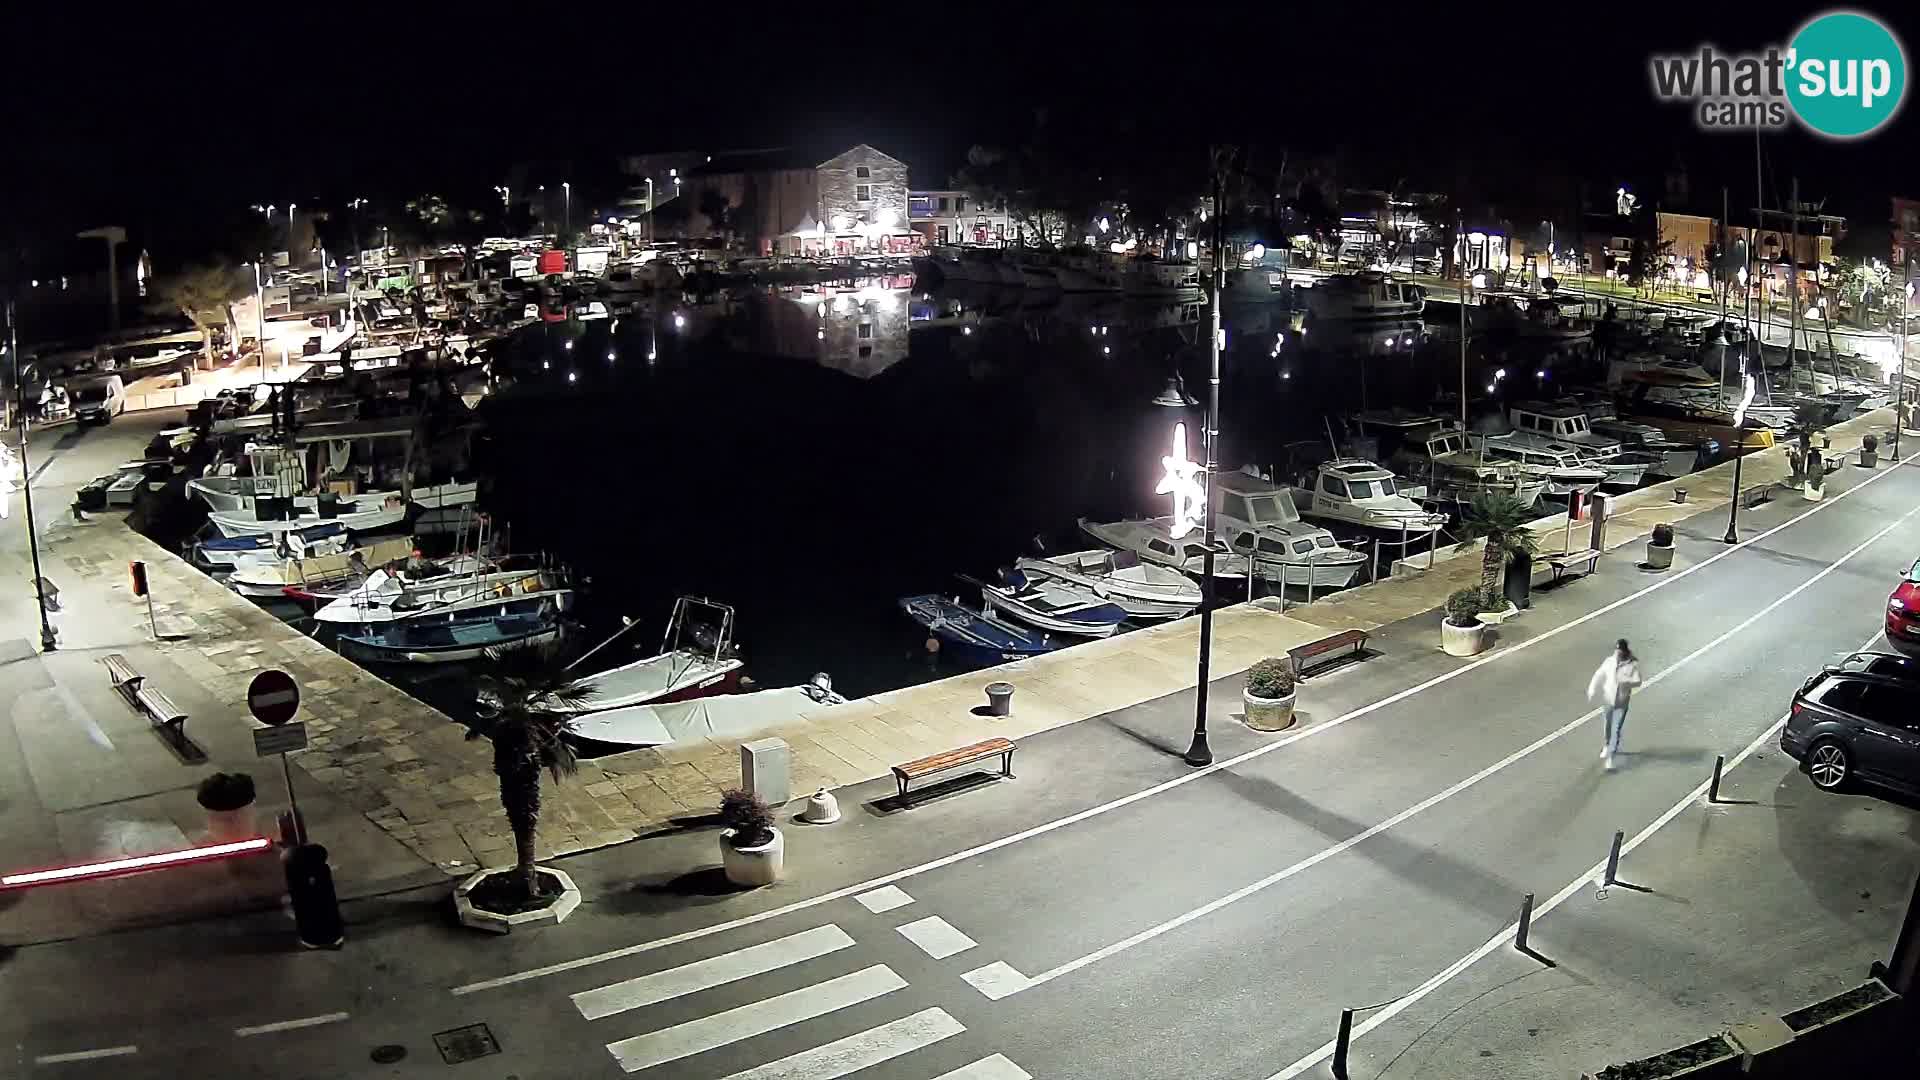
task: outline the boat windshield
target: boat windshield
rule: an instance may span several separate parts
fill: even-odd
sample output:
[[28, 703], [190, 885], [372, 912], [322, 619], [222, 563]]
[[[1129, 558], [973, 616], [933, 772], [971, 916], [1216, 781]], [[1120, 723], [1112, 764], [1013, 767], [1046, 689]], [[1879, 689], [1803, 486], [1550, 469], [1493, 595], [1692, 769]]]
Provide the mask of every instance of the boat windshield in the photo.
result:
[[1244, 498], [1250, 514], [1250, 520], [1256, 524], [1281, 524], [1299, 521], [1299, 516], [1288, 495], [1279, 491], [1271, 494], [1249, 495]]
[[1388, 477], [1375, 480], [1348, 480], [1351, 496], [1354, 500], [1396, 495], [1393, 478]]

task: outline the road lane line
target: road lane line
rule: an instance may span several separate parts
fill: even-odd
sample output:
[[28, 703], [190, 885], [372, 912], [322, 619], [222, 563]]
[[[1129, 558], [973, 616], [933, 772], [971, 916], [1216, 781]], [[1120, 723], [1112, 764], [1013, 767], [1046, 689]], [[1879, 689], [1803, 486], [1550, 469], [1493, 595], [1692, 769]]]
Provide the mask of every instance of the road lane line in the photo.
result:
[[34, 1059], [37, 1065], [45, 1065], [85, 1061], [136, 1054], [139, 1048], [133, 1044], [99, 1049], [64, 1053], [41, 1055]]
[[[1466, 664], [1314, 726], [1205, 767], [1197, 768], [1161, 783], [1003, 837], [845, 887], [762, 911], [657, 939], [453, 987], [449, 993], [459, 996], [495, 989], [648, 952], [775, 919], [931, 872], [1106, 814], [1319, 735], [1393, 705], [1573, 629], [1676, 582], [1835, 505], [1868, 486], [1898, 472], [1897, 467], [1875, 473], [1848, 490], [1829, 497], [1779, 525], [1753, 535], [1679, 571], [1672, 572], [1621, 599], [1520, 642], [1499, 648]], [[1920, 460], [1920, 452], [1901, 460], [1902, 466]]]
[[811, 1019], [882, 996], [909, 985], [886, 965], [876, 965], [827, 981], [643, 1035], [608, 1043], [607, 1048], [624, 1072], [631, 1073], [713, 1049]]
[[[1100, 949], [1028, 978], [1017, 990], [1031, 988], [1113, 956], [1251, 896], [1385, 832], [1515, 764], [1548, 745], [1598, 718], [1601, 710], [1593, 709], [1447, 788], [1350, 837], [1216, 899]], [[1833, 562], [1747, 618], [1643, 681], [1642, 693], [1709, 653], [1831, 574], [1920, 511], [1917, 505]]]
[[769, 1063], [728, 1076], [723, 1080], [834, 1080], [964, 1032], [966, 1028], [943, 1009], [934, 1007], [835, 1041], [803, 1051]]
[[344, 1021], [350, 1018], [349, 1012], [336, 1012], [259, 1025], [234, 1028], [234, 1034], [239, 1037], [246, 1037], [313, 1027]]
[[996, 1053], [935, 1078], [935, 1080], [1032, 1080], [1031, 1074], [1001, 1054]]
[[943, 959], [975, 947], [977, 942], [939, 916], [931, 916], [920, 920], [897, 927], [898, 932], [934, 959]]
[[[1519, 927], [1516, 922], [1506, 926], [1480, 946], [1447, 966], [1403, 997], [1395, 1000], [1354, 1027], [1349, 1039], [1357, 1039], [1376, 1029], [1497, 950], [1510, 945]], [[1635, 849], [1695, 803], [1704, 798], [1711, 784], [1710, 779], [1697, 786], [1646, 827], [1621, 845], [1622, 856]], [[1536, 922], [1590, 884], [1602, 880], [1608, 860], [1603, 858], [1533, 910], [1532, 919]], [[1330, 1041], [1267, 1080], [1292, 1080], [1331, 1056], [1336, 1046]], [[1722, 774], [1736, 768], [1781, 731], [1791, 713], [1780, 717], [1729, 761]], [[1861, 645], [1861, 651], [1870, 647], [1881, 635], [1877, 633]]]
[[828, 925], [666, 970], [656, 972], [572, 995], [573, 1002], [585, 1020], [594, 1020], [777, 970], [853, 946], [855, 941], [836, 925]]

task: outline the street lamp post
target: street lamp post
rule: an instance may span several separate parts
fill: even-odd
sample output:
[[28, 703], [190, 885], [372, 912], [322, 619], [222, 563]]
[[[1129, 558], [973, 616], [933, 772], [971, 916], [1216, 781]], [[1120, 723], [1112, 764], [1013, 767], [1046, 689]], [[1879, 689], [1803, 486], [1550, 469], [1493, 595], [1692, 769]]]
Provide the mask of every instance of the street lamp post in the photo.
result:
[[1907, 405], [1905, 401], [1906, 384], [1905, 379], [1906, 353], [1907, 349], [1906, 332], [1908, 314], [1915, 291], [1915, 285], [1911, 279], [1911, 255], [1903, 263], [1907, 277], [1902, 293], [1902, 304], [1898, 336], [1899, 360], [1896, 377], [1897, 384], [1895, 398], [1896, 421], [1893, 438], [1892, 455], [1896, 464], [1900, 461], [1900, 438], [1906, 423]]
[[40, 638], [43, 652], [53, 652], [58, 645], [48, 617], [46, 583], [42, 574], [37, 542], [37, 532], [31, 494], [32, 471], [28, 461], [28, 417], [26, 407], [25, 390], [20, 371], [20, 355], [13, 299], [7, 301], [8, 347], [11, 354], [20, 428], [18, 456], [22, 474], [21, 484], [34, 576], [34, 586], [41, 627]]
[[260, 352], [260, 366], [262, 382], [268, 381], [266, 342], [264, 331], [264, 297], [261, 273], [261, 261], [258, 259], [251, 264], [256, 280], [256, 336], [257, 346]]
[[654, 203], [654, 184], [653, 177], [646, 177], [647, 196], [646, 243], [651, 246], [654, 239], [654, 225], [653, 221]]
[[1209, 348], [1209, 397], [1204, 440], [1204, 513], [1201, 621], [1198, 656], [1198, 676], [1194, 733], [1184, 759], [1189, 766], [1204, 767], [1214, 762], [1208, 741], [1207, 724], [1214, 592], [1215, 528], [1214, 488], [1219, 430], [1221, 353], [1223, 341], [1221, 304], [1224, 281], [1224, 237], [1222, 229], [1224, 202], [1224, 160], [1217, 156], [1214, 162], [1213, 190], [1214, 220], [1212, 284]]
[[571, 235], [571, 188], [570, 181], [563, 181], [564, 212], [563, 225], [565, 235]]
[[[1755, 393], [1754, 378], [1746, 369], [1746, 358], [1743, 353], [1741, 360], [1741, 399], [1733, 414], [1733, 434], [1735, 461], [1735, 468], [1729, 512], [1729, 523], [1722, 542], [1730, 545], [1738, 543], [1737, 518], [1740, 502], [1741, 474], [1744, 454], [1740, 453], [1744, 446], [1744, 422], [1746, 411]], [[1724, 367], [1725, 332], [1723, 327], [1716, 330], [1717, 343], [1722, 352]]]

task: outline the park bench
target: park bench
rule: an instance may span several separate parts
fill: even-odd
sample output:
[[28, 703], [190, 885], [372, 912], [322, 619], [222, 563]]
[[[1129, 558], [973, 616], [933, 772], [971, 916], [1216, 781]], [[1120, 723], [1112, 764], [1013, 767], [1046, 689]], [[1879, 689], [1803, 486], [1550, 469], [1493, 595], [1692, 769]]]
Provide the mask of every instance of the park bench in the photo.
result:
[[1582, 551], [1551, 553], [1544, 557], [1551, 571], [1553, 583], [1558, 583], [1563, 576], [1577, 568], [1582, 575], [1592, 575], [1602, 552], [1596, 549], [1588, 549]]
[[135, 698], [154, 726], [178, 733], [188, 717], [162, 692], [156, 688], [143, 686], [135, 694]]
[[1008, 739], [996, 737], [963, 747], [893, 766], [892, 771], [898, 784], [900, 802], [905, 805], [910, 781], [950, 769], [998, 756], [1002, 759], [1001, 776], [1012, 779], [1011, 761], [1016, 746]]
[[1777, 492], [1782, 489], [1782, 485], [1775, 483], [1757, 484], [1743, 489], [1740, 496], [1743, 509], [1751, 510], [1763, 503], [1770, 501]]
[[[1288, 650], [1288, 657], [1296, 680], [1308, 677], [1308, 669], [1358, 657], [1365, 651], [1369, 636], [1367, 632], [1359, 629], [1349, 629]], [[1344, 655], [1333, 655], [1344, 651]]]
[[134, 670], [123, 654], [110, 654], [103, 659], [108, 670], [113, 687], [131, 699], [131, 695], [137, 693], [145, 677]]

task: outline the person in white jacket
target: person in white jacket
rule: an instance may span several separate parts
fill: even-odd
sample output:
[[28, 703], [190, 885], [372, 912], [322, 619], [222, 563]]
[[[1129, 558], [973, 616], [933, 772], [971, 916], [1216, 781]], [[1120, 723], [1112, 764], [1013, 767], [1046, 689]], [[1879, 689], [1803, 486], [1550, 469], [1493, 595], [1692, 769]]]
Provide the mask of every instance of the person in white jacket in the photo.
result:
[[1612, 770], [1614, 756], [1619, 750], [1632, 690], [1643, 683], [1636, 658], [1625, 639], [1619, 639], [1614, 650], [1599, 666], [1590, 680], [1588, 691], [1589, 698], [1600, 702], [1605, 725], [1601, 755], [1607, 769]]

